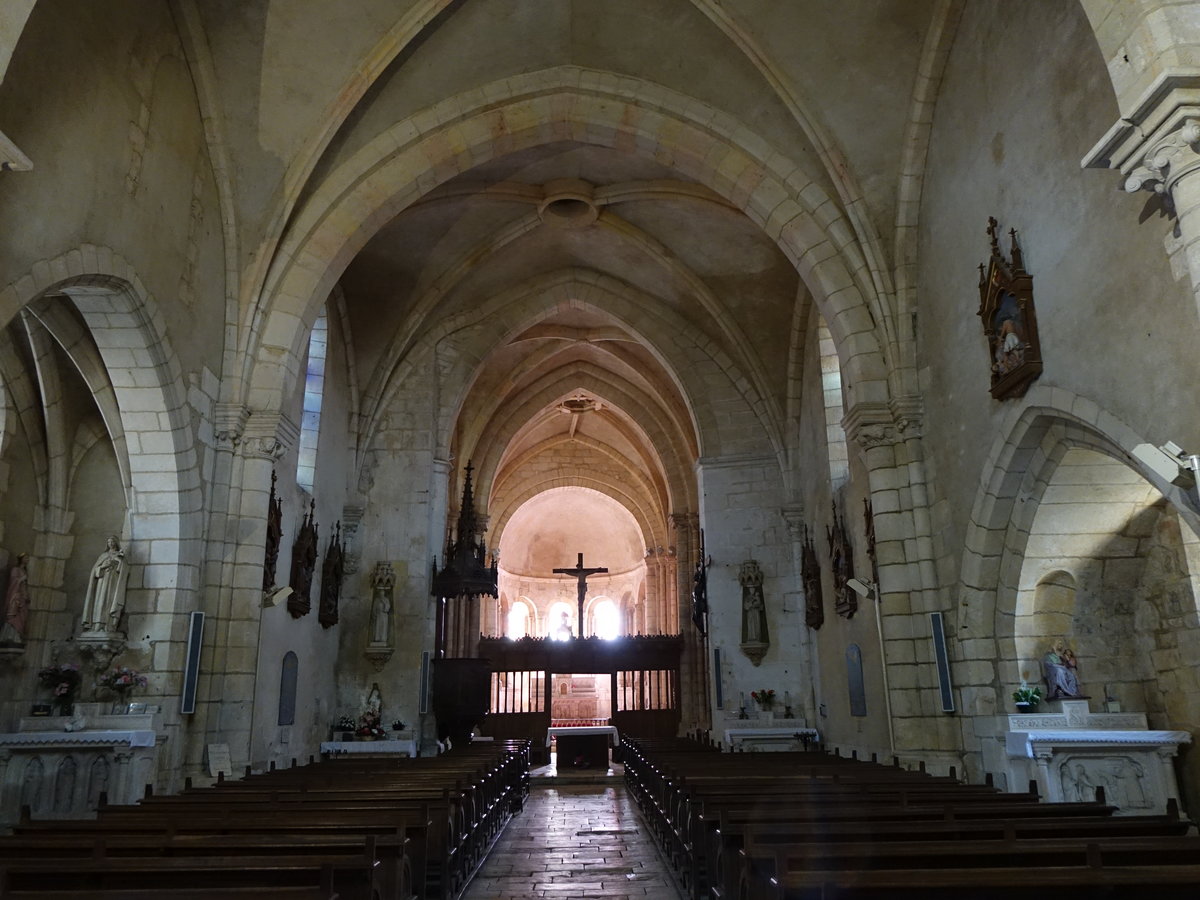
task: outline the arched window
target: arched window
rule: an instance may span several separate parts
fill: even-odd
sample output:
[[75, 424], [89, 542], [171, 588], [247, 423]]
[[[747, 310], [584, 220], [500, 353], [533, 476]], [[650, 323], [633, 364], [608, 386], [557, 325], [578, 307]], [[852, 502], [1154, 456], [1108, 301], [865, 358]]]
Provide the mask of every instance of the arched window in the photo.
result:
[[606, 598], [597, 600], [592, 609], [592, 634], [602, 639], [611, 640], [620, 636], [621, 632], [620, 613], [616, 604], [611, 600]]
[[323, 309], [313, 326], [309, 343], [297, 466], [297, 483], [311, 493], [314, 488], [316, 462], [324, 388], [328, 333], [327, 313]]
[[820, 361], [830, 479], [835, 490], [848, 478], [848, 453], [846, 437], [842, 422], [845, 413], [840, 363], [836, 347], [823, 317], [817, 316], [818, 353]]
[[509, 639], [515, 640], [525, 637], [529, 634], [530, 617], [529, 608], [525, 603], [518, 600], [513, 603], [507, 616], [506, 635]]

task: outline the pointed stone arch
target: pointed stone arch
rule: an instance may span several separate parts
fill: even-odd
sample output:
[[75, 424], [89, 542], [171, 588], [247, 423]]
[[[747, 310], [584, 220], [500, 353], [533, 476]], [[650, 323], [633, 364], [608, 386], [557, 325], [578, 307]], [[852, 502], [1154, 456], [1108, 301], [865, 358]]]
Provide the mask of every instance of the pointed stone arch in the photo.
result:
[[884, 316], [872, 313], [855, 278], [860, 258], [849, 223], [817, 182], [731, 117], [660, 86], [602, 72], [566, 66], [507, 79], [502, 83], [449, 99], [380, 135], [319, 185], [282, 244], [248, 324], [251, 337], [242, 375], [250, 408], [274, 409], [295, 378], [300, 338], [318, 300], [327, 294], [346, 266], [383, 223], [442, 182], [488, 159], [551, 140], [574, 139], [603, 146], [644, 148], [720, 194], [759, 225], [780, 246], [812, 290], [845, 354], [846, 378], [859, 399], [887, 399], [886, 368], [875, 322]]

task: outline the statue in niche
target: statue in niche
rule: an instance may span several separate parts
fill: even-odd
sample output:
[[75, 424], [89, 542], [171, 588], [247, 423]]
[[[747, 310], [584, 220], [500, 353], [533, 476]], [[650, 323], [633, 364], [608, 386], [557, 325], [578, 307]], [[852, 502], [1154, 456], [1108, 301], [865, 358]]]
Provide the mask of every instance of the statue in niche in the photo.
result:
[[27, 628], [29, 608], [29, 594], [27, 568], [28, 564], [28, 554], [20, 553], [10, 571], [5, 600], [5, 621], [0, 630], [0, 647], [10, 647], [23, 648], [25, 644], [25, 636]]
[[806, 625], [815, 630], [823, 625], [824, 619], [823, 602], [820, 567], [815, 550], [814, 542], [806, 526], [803, 533], [801, 567], [802, 581], [805, 594], [805, 615]]
[[82, 632], [116, 632], [125, 606], [125, 584], [128, 571], [125, 554], [116, 535], [111, 535], [107, 538], [105, 551], [98, 557], [91, 570], [84, 605], [82, 624]]
[[372, 574], [372, 604], [370, 616], [370, 643], [374, 645], [386, 646], [391, 644], [391, 623], [393, 611], [393, 596], [395, 576], [392, 566], [387, 562], [378, 562]]
[[310, 504], [310, 510], [304, 517], [293, 544], [291, 570], [289, 584], [293, 591], [287, 602], [289, 612], [293, 617], [298, 618], [308, 613], [311, 607], [310, 594], [315, 565], [318, 555], [318, 526], [315, 520], [315, 499]]
[[756, 560], [750, 559], [742, 563], [739, 573], [739, 579], [742, 589], [742, 635], [741, 648], [756, 666], [760, 663], [769, 646], [769, 640], [763, 588], [763, 573]]
[[343, 578], [343, 550], [341, 540], [340, 520], [335, 526], [335, 532], [328, 546], [323, 568], [318, 619], [321, 625], [326, 628], [336, 625], [339, 619], [338, 609], [340, 597], [340, 591]]
[[1077, 662], [1074, 652], [1067, 647], [1064, 639], [1060, 637], [1055, 640], [1050, 649], [1043, 658], [1043, 671], [1047, 689], [1047, 699], [1075, 699], [1081, 697], [1077, 674]]
[[276, 587], [275, 583], [278, 557], [282, 538], [282, 500], [276, 494], [276, 487], [277, 475], [273, 468], [271, 479], [271, 486], [268, 504], [267, 529], [264, 561], [263, 584], [263, 593], [272, 593]]
[[569, 613], [565, 609], [561, 614], [560, 622], [555, 631], [555, 639], [560, 640], [569, 640], [573, 638], [573, 630], [570, 622]]

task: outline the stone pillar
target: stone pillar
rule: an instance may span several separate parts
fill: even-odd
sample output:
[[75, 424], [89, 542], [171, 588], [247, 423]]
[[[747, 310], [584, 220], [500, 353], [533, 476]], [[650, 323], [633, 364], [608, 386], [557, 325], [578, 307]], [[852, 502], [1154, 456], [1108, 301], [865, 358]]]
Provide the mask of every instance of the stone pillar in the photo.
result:
[[793, 572], [793, 583], [800, 586], [798, 612], [801, 618], [801, 633], [805, 651], [808, 655], [809, 669], [809, 691], [796, 693], [794, 697], [802, 700], [793, 706], [793, 713], [810, 724], [817, 721], [818, 699], [821, 695], [821, 673], [813, 631], [802, 623], [808, 598], [803, 593], [802, 554], [805, 522], [803, 504], [782, 507], [781, 511], [791, 543]]
[[[859, 403], [848, 412], [843, 423], [848, 436], [858, 444], [866, 464], [874, 518], [879, 582], [873, 604], [877, 622], [892, 750], [905, 751], [961, 751], [963, 738], [952, 720], [941, 714], [937, 696], [938, 685], [926, 615], [941, 608], [937, 585], [923, 456], [920, 401], [911, 398], [886, 404]], [[995, 661], [981, 660], [971, 676], [990, 688], [995, 686]]]
[[[263, 601], [262, 582], [271, 471], [298, 437], [298, 427], [280, 412], [250, 413], [240, 406], [222, 404], [216, 409], [216, 452], [207, 573], [208, 594], [207, 611], [212, 618], [206, 624], [214, 651], [206, 688], [200, 695], [205, 708], [204, 743], [228, 743], [235, 771], [250, 761], [257, 659]], [[189, 762], [195, 763], [202, 746], [189, 752]]]
[[674, 569], [675, 603], [662, 605], [663, 612], [675, 620], [664, 623], [666, 631], [680, 633], [683, 637], [684, 652], [681, 660], [680, 683], [681, 705], [681, 728], [685, 733], [700, 727], [708, 727], [710, 716], [707, 699], [706, 671], [706, 643], [691, 621], [691, 597], [693, 570], [696, 560], [699, 541], [699, 516], [695, 513], [679, 513], [669, 516], [675, 537]]
[[[1053, 755], [1053, 750], [1049, 748], [1042, 749], [1038, 748], [1035, 756], [1041, 793], [1046, 802], [1056, 803], [1064, 801], [1062, 786], [1058, 779], [1054, 777], [1049, 765]], [[1010, 790], [1015, 787], [1025, 787], [1010, 785]]]

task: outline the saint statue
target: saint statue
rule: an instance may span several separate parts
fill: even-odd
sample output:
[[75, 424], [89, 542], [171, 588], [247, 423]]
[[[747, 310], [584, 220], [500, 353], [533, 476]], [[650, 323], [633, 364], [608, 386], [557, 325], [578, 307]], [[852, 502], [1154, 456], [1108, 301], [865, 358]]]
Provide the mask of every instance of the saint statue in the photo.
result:
[[28, 554], [22, 553], [17, 556], [15, 564], [11, 567], [5, 601], [5, 621], [0, 630], [0, 646], [13, 647], [24, 647], [29, 608], [29, 595], [27, 571], [28, 561]]
[[1077, 663], [1074, 653], [1067, 647], [1064, 639], [1060, 637], [1053, 644], [1043, 659], [1043, 668], [1047, 689], [1047, 699], [1072, 699], [1080, 696], [1077, 672]]
[[573, 631], [569, 619], [569, 614], [565, 609], [561, 615], [561, 620], [555, 631], [555, 640], [569, 640], [573, 638]]
[[125, 554], [116, 535], [110, 535], [107, 539], [105, 551], [98, 557], [90, 572], [82, 620], [82, 630], [86, 632], [116, 632], [125, 606], [125, 584], [128, 567], [125, 560]]
[[742, 564], [739, 575], [739, 581], [742, 587], [743, 613], [742, 643], [765, 643], [767, 630], [763, 589], [763, 574], [756, 560], [747, 560]]
[[379, 562], [375, 567], [372, 577], [372, 604], [370, 618], [370, 643], [378, 645], [389, 645], [391, 641], [391, 621], [393, 605], [394, 571], [389, 563]]

